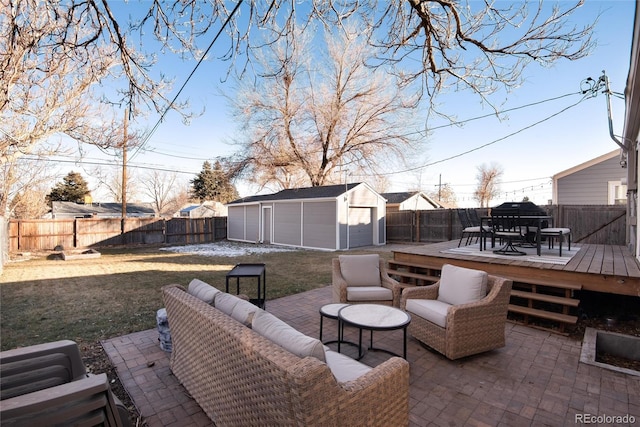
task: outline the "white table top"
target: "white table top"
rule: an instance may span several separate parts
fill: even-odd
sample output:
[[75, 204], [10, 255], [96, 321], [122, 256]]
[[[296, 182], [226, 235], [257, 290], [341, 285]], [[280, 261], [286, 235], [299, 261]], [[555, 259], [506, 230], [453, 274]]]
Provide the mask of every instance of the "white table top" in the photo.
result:
[[410, 322], [411, 318], [409, 314], [397, 308], [376, 304], [353, 304], [339, 310], [339, 316], [342, 320], [355, 325], [369, 328], [389, 329], [393, 329], [402, 327]]

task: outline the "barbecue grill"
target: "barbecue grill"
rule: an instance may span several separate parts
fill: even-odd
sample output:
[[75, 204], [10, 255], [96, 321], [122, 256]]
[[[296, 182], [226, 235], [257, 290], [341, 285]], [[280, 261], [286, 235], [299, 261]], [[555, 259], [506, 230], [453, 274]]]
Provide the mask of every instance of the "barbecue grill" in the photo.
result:
[[[545, 210], [533, 203], [528, 201], [524, 201], [522, 202], [506, 202], [491, 209], [491, 215], [507, 215], [530, 216], [545, 216], [549, 214]], [[538, 221], [534, 219], [527, 220], [523, 219], [522, 221], [522, 225], [534, 226], [538, 226]], [[544, 228], [548, 227], [548, 221], [542, 221], [542, 227]]]

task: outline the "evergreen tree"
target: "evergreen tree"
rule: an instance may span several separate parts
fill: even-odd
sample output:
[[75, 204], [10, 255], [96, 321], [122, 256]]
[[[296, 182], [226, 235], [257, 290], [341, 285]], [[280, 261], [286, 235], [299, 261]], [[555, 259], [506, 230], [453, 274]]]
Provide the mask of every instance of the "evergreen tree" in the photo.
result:
[[209, 162], [205, 161], [201, 172], [194, 179], [190, 181], [192, 185], [191, 191], [191, 195], [202, 202], [207, 201], [217, 201], [222, 203], [226, 203], [239, 197], [236, 188], [230, 181], [229, 176], [222, 168], [220, 162], [216, 161], [215, 165], [213, 168]]
[[46, 196], [48, 203], [55, 201], [68, 201], [78, 203], [84, 202], [85, 196], [90, 195], [90, 191], [88, 188], [88, 184], [81, 174], [76, 172], [71, 171], [64, 177], [62, 182], [57, 183], [52, 189], [50, 193]]

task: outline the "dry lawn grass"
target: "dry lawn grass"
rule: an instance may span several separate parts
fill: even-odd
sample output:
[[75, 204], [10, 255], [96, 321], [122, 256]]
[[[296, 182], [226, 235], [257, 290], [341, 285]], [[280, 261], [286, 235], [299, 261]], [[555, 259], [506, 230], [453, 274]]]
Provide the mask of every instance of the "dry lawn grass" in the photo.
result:
[[[160, 290], [162, 286], [173, 283], [187, 285], [191, 279], [198, 278], [224, 291], [226, 273], [237, 263], [264, 262], [267, 267], [267, 300], [331, 284], [331, 260], [337, 253], [305, 250], [234, 257], [214, 257], [166, 252], [153, 248], [104, 249], [100, 258], [64, 261], [45, 256], [5, 265], [0, 281], [0, 331], [2, 350], [62, 339], [71, 339], [81, 343], [93, 343], [105, 339], [155, 327], [157, 310], [163, 306]], [[241, 291], [251, 296], [256, 287], [253, 279], [241, 279]], [[390, 257], [390, 252], [382, 252], [383, 256]]]

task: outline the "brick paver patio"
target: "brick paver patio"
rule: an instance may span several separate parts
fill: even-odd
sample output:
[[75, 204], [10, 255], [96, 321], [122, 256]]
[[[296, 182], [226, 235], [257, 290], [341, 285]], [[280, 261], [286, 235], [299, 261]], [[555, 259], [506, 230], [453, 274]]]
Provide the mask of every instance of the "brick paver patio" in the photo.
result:
[[[451, 361], [429, 350], [410, 336], [407, 345], [410, 366], [410, 426], [544, 426], [559, 426], [576, 425], [576, 416], [633, 416], [636, 425], [640, 425], [640, 377], [628, 375], [579, 362], [582, 343], [570, 338], [523, 326], [506, 323], [507, 345], [501, 349], [455, 361]], [[160, 349], [157, 330], [147, 330], [108, 340], [102, 343], [120, 378], [148, 426], [206, 426], [213, 425], [171, 373], [169, 366], [169, 355]], [[306, 334], [317, 337], [319, 333], [319, 307], [332, 301], [330, 286], [267, 302], [267, 310]], [[375, 345], [402, 353], [402, 331], [375, 332]], [[381, 352], [369, 352], [361, 361], [372, 366], [382, 362], [390, 356]], [[330, 339], [337, 331], [336, 321], [325, 319], [323, 339]], [[356, 330], [345, 330], [347, 340], [357, 339]], [[343, 352], [355, 356], [355, 348], [343, 345]], [[597, 425], [635, 425], [605, 422]]]

